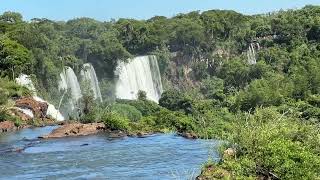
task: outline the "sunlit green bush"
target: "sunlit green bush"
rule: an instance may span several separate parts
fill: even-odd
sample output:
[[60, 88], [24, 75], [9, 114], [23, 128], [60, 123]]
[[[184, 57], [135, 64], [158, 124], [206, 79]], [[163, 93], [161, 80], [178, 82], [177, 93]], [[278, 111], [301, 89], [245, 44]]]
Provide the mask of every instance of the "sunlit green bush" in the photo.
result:
[[119, 130], [128, 131], [130, 127], [129, 124], [129, 120], [126, 118], [114, 112], [107, 112], [103, 114], [102, 119], [102, 120], [106, 126], [108, 128], [112, 130]]
[[127, 104], [123, 104], [115, 103], [110, 107], [110, 111], [114, 112], [134, 122], [135, 122], [141, 119], [142, 115], [140, 111], [138, 110], [133, 106]]
[[222, 164], [222, 167], [231, 171], [237, 176], [244, 176], [248, 177], [252, 175], [270, 177], [284, 179], [316, 179], [320, 178], [320, 155], [320, 144], [319, 127], [303, 122], [297, 119], [288, 117], [284, 114], [280, 114], [274, 108], [268, 108], [266, 109], [257, 109], [255, 113], [256, 114], [243, 116], [236, 124], [231, 142], [236, 150], [237, 154], [237, 158], [226, 159]]

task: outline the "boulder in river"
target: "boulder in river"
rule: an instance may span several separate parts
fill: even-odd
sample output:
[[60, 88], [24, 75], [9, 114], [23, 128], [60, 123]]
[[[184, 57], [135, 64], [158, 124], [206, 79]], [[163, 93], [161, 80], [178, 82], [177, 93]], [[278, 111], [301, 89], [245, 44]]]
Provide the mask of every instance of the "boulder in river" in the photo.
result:
[[70, 137], [79, 136], [84, 136], [98, 133], [99, 132], [105, 130], [105, 125], [102, 123], [94, 123], [86, 124], [76, 123], [72, 123], [70, 124], [66, 124], [54, 130], [48, 135], [40, 137], [38, 138], [46, 138], [44, 139], [53, 138]]
[[5, 122], [0, 122], [0, 132], [8, 132], [17, 130], [17, 128], [13, 122], [11, 121], [3, 121]]
[[177, 134], [185, 138], [190, 139], [197, 139], [198, 137], [196, 134], [191, 132], [192, 133], [186, 132], [182, 133], [179, 133]]

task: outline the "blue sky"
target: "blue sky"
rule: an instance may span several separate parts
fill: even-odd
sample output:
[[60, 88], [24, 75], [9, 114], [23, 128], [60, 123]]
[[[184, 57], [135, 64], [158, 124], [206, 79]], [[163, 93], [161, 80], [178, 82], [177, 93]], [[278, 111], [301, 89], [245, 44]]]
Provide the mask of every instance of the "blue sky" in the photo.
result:
[[212, 9], [231, 9], [246, 14], [252, 14], [263, 13], [283, 9], [300, 8], [307, 4], [320, 5], [320, 0], [0, 0], [0, 14], [6, 11], [13, 11], [20, 12], [27, 21], [35, 17], [40, 18], [46, 18], [54, 20], [67, 20], [79, 17], [91, 17], [101, 21], [122, 18], [126, 18], [147, 19], [155, 15], [160, 15], [170, 17], [179, 13], [183, 13], [198, 10], [202, 11]]

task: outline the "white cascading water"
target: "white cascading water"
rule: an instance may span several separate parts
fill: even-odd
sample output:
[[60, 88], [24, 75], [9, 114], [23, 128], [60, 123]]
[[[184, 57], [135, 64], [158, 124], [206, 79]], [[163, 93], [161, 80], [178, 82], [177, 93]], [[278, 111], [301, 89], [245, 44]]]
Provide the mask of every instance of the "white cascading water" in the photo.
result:
[[102, 97], [99, 85], [98, 79], [96, 75], [96, 73], [94, 67], [89, 63], [85, 63], [87, 64], [84, 64], [82, 69], [80, 73], [82, 78], [82, 81], [91, 83], [89, 84], [95, 98], [96, 99], [100, 100], [101, 103], [102, 101]]
[[59, 89], [62, 90], [70, 90], [72, 100], [75, 102], [77, 102], [82, 96], [82, 95], [79, 82], [78, 81], [77, 77], [74, 72], [72, 68], [68, 67], [65, 67], [63, 72], [61, 73], [60, 74], [61, 80], [59, 83]]
[[72, 68], [66, 66], [63, 71], [60, 75], [59, 90], [63, 92], [61, 99], [60, 98], [59, 108], [60, 108], [62, 101], [64, 97], [67, 93], [70, 95], [68, 99], [67, 104], [64, 104], [63, 112], [65, 116], [65, 117], [72, 118], [78, 118], [80, 114], [80, 103], [79, 101], [82, 96], [82, 94], [78, 80], [78, 79], [74, 72]]
[[41, 98], [37, 96], [33, 96], [33, 99], [39, 102], [44, 102], [48, 104], [47, 115], [49, 117], [54, 119], [58, 121], [63, 121], [65, 120], [64, 116], [60, 113], [60, 111], [55, 108], [55, 106], [49, 103]]
[[250, 43], [249, 48], [247, 52], [248, 62], [251, 66], [252, 65], [257, 63], [257, 57], [256, 59], [257, 54], [256, 51], [259, 51], [261, 48], [259, 43], [257, 42], [255, 43]]
[[252, 64], [256, 64], [256, 55], [255, 48], [253, 43], [251, 43], [247, 52], [248, 62], [248, 63], [252, 65]]
[[31, 91], [33, 95], [36, 95], [36, 90], [34, 85], [31, 79], [28, 75], [24, 74], [22, 74], [17, 78], [15, 79], [17, 84], [18, 84], [25, 87]]
[[[65, 119], [63, 115], [56, 109], [54, 105], [51, 104], [37, 96], [36, 90], [34, 85], [33, 84], [33, 83], [29, 76], [24, 74], [21, 74], [17, 79], [16, 77], [16, 82], [20, 85], [25, 87], [32, 91], [33, 95], [33, 99], [40, 102], [44, 102], [48, 104], [47, 114], [45, 114], [49, 117], [54, 119], [58, 121], [64, 121]], [[28, 109], [23, 109], [19, 108], [19, 110], [23, 112], [25, 114], [33, 118], [34, 116], [32, 111]]]
[[118, 67], [117, 72], [119, 78], [116, 85], [116, 94], [117, 98], [124, 99], [137, 99], [137, 95], [139, 90], [145, 91], [148, 99], [153, 101], [158, 102], [160, 98], [163, 91], [160, 73], [156, 56], [140, 56], [133, 59], [130, 59], [128, 63], [120, 63]]
[[34, 115], [32, 111], [33, 110], [21, 108], [17, 107], [14, 108], [16, 109], [24, 114], [30, 116], [28, 117], [34, 118]]

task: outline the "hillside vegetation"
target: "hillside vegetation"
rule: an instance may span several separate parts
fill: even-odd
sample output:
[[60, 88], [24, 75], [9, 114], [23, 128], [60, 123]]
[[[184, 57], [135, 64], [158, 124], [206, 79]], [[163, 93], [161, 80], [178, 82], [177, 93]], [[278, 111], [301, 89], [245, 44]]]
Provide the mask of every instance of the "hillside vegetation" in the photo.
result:
[[[320, 179], [320, 134], [319, 130], [320, 108], [320, 6], [307, 6], [298, 10], [281, 11], [267, 14], [248, 16], [232, 11], [213, 10], [204, 12], [193, 12], [169, 18], [158, 16], [145, 20], [123, 19], [101, 22], [88, 18], [75, 19], [65, 22], [57, 22], [46, 19], [36, 19], [26, 22], [19, 13], [9, 12], [0, 15], [0, 105], [8, 104], [6, 99], [27, 94], [24, 90], [11, 81], [21, 73], [32, 75], [40, 94], [55, 103], [60, 95], [56, 87], [60, 71], [64, 65], [72, 67], [78, 74], [82, 63], [91, 62], [97, 70], [105, 103], [98, 105], [88, 100], [87, 112], [80, 120], [84, 122], [103, 121], [109, 128], [133, 132], [141, 131], [148, 132], [164, 132], [173, 131], [181, 133], [191, 133], [200, 138], [213, 138], [225, 140], [225, 148], [232, 148], [236, 153], [232, 156], [223, 158], [219, 163], [210, 162], [204, 168], [203, 179], [255, 179], [259, 178], [272, 179]], [[152, 54], [157, 55], [164, 85], [166, 90], [162, 95], [158, 105], [145, 99], [145, 94], [141, 92], [138, 101], [114, 100], [114, 72], [119, 62], [134, 56]], [[256, 63], [250, 63], [246, 53], [253, 43], [256, 50]]]

